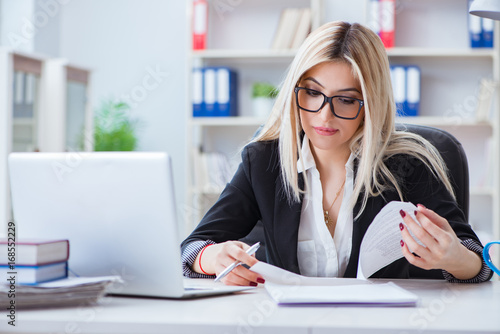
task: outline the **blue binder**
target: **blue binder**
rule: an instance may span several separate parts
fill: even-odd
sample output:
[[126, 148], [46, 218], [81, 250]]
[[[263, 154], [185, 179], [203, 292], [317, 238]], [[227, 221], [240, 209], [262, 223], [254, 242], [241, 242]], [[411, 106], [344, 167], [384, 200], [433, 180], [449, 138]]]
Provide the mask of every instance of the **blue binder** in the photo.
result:
[[[477, 48], [482, 47], [482, 27], [481, 18], [477, 16], [469, 14], [468, 15], [468, 23], [470, 42], [470, 47], [473, 48]], [[469, 9], [472, 2], [472, 0], [469, 0]]]
[[393, 88], [394, 98], [396, 105], [396, 116], [404, 116], [405, 114], [406, 88], [406, 71], [405, 67], [401, 66], [391, 66], [391, 76]]
[[192, 72], [192, 99], [193, 117], [201, 117], [205, 116], [203, 92], [203, 68], [194, 68]]
[[492, 48], [493, 46], [494, 26], [494, 21], [490, 19], [488, 19], [482, 18], [482, 46], [486, 48]]
[[206, 67], [203, 71], [203, 85], [204, 115], [206, 117], [212, 117], [217, 115], [217, 101], [216, 88], [217, 90], [216, 83], [216, 68], [210, 67]]
[[216, 76], [217, 86], [217, 108], [215, 116], [225, 117], [237, 115], [237, 103], [238, 97], [237, 86], [237, 73], [226, 67], [218, 67]]
[[419, 112], [420, 100], [420, 76], [421, 78], [420, 69], [418, 66], [406, 66], [406, 100], [405, 104], [404, 113], [407, 116], [418, 116]]

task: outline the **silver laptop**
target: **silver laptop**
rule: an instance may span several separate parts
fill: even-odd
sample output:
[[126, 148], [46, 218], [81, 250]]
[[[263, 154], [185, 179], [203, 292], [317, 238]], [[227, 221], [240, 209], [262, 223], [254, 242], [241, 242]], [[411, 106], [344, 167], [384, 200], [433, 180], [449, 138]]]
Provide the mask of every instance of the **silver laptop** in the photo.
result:
[[177, 298], [184, 298], [229, 293], [248, 289], [244, 287], [233, 287], [216, 284], [212, 287], [185, 287], [182, 274], [171, 161], [167, 153], [126, 152], [80, 152], [76, 153], [12, 153], [9, 157], [9, 165], [13, 211], [18, 240], [25, 238], [69, 239], [70, 245], [69, 270], [80, 276], [120, 275], [125, 284], [115, 286], [108, 292], [116, 294]]

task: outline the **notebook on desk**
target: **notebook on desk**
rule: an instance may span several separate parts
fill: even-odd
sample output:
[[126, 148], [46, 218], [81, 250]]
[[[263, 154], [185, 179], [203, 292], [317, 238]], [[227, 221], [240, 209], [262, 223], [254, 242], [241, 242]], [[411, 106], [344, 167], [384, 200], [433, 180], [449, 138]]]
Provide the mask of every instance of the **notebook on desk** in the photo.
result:
[[9, 157], [9, 166], [14, 220], [16, 224], [17, 238], [31, 238], [68, 239], [70, 243], [69, 269], [79, 276], [97, 276], [120, 275], [125, 283], [111, 287], [109, 292], [115, 294], [177, 298], [185, 298], [237, 292], [248, 288], [219, 285], [203, 288], [185, 287], [182, 273], [171, 160], [167, 153], [127, 152], [101, 152], [83, 153], [12, 153]]

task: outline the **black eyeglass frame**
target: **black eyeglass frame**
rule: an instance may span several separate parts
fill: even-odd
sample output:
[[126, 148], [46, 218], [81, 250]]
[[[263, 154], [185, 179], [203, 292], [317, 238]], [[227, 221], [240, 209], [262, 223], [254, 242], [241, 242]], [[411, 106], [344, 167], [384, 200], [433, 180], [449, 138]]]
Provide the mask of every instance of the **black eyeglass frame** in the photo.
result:
[[[302, 87], [295, 87], [294, 89], [296, 100], [297, 107], [308, 112], [318, 112], [324, 107], [326, 103], [329, 103], [331, 112], [337, 117], [343, 119], [350, 120], [354, 120], [359, 116], [360, 112], [364, 105], [364, 101], [363, 100], [347, 96], [337, 95], [329, 97], [319, 91], [313, 89]], [[335, 97], [342, 97], [359, 101], [359, 108], [357, 114], [353, 117], [346, 117], [340, 116], [335, 113], [334, 107], [332, 101]], [[325, 98], [320, 108], [316, 110], [311, 110], [304, 108], [300, 106], [299, 101], [298, 94], [300, 90], [312, 91], [320, 94]]]

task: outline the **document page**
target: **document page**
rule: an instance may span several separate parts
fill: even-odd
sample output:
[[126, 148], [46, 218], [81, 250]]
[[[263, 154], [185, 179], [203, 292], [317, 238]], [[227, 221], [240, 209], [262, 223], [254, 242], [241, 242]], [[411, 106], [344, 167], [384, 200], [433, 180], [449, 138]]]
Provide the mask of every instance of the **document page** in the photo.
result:
[[[400, 258], [404, 257], [401, 247], [400, 242], [402, 238], [399, 224], [404, 223], [399, 210], [403, 210], [415, 220], [414, 212], [418, 208], [413, 204], [408, 202], [392, 201], [385, 206], [377, 215], [367, 230], [363, 238], [360, 249], [357, 274], [357, 278], [364, 279], [369, 277], [380, 269]], [[414, 237], [417, 242], [421, 244], [419, 240]]]
[[409, 306], [414, 305], [418, 300], [418, 296], [401, 288], [392, 282], [386, 283], [375, 283], [365, 280], [350, 278], [312, 277], [301, 276], [263, 262], [259, 262], [250, 268], [264, 277], [266, 290], [273, 300], [280, 305], [293, 304], [358, 304], [363, 305], [368, 304], [372, 305], [393, 306]]

